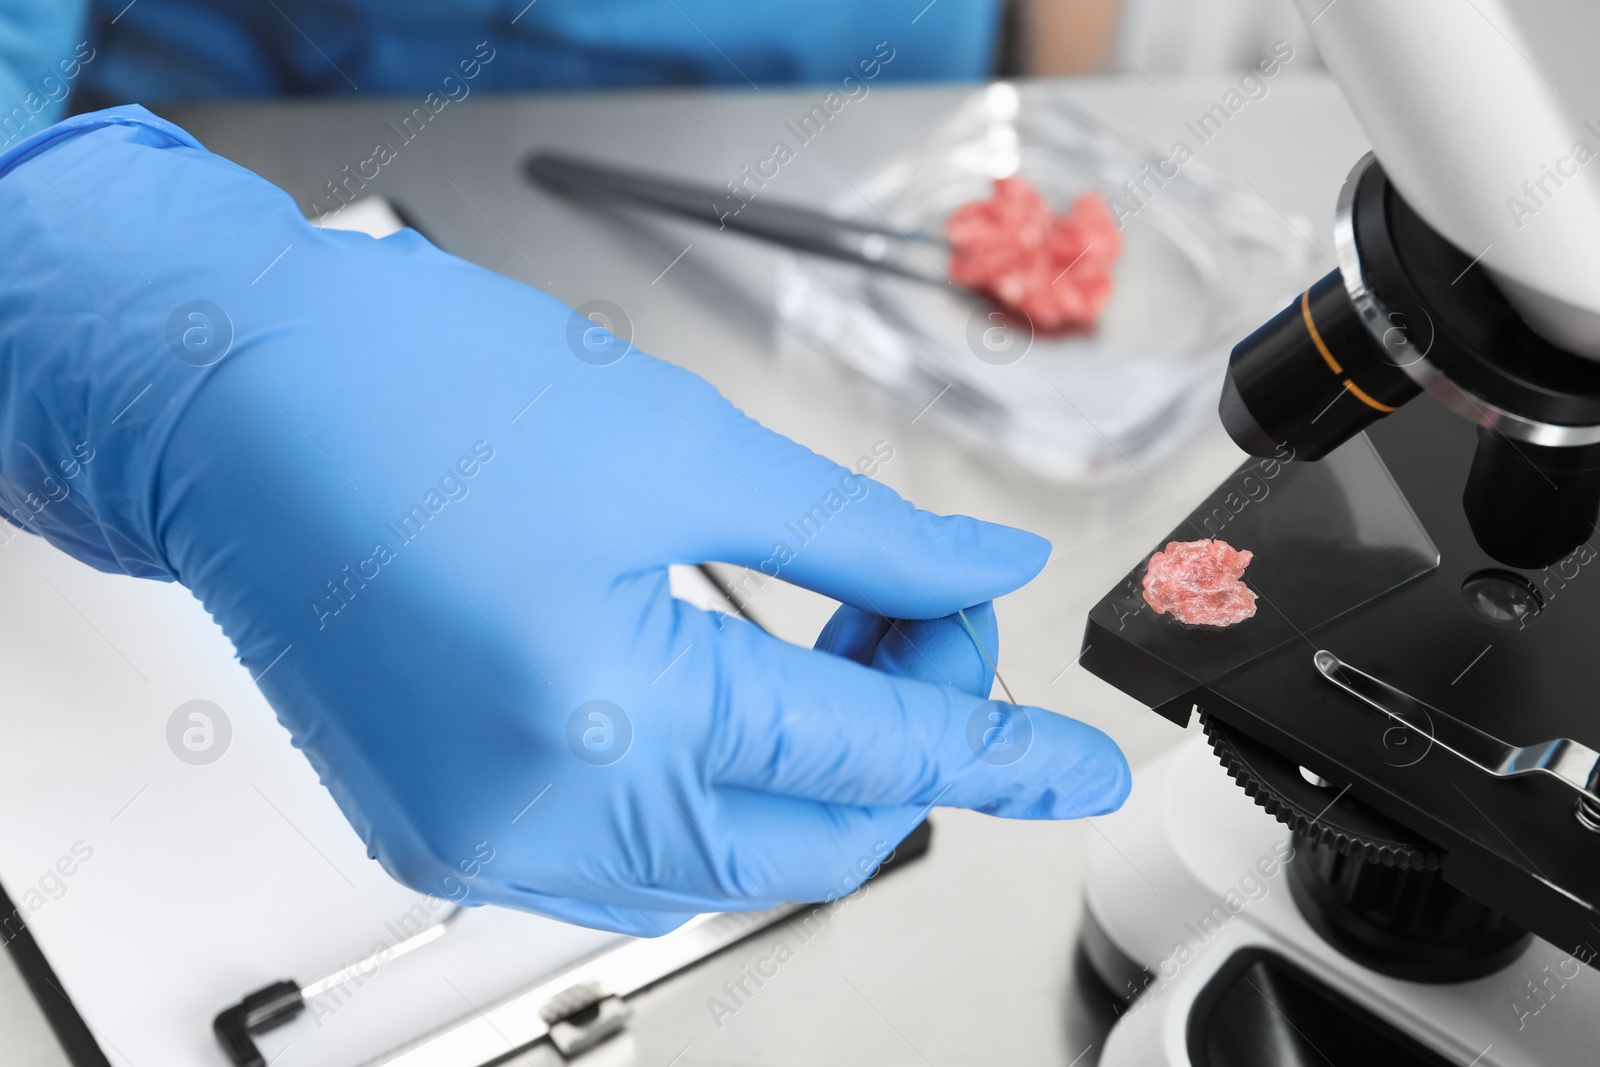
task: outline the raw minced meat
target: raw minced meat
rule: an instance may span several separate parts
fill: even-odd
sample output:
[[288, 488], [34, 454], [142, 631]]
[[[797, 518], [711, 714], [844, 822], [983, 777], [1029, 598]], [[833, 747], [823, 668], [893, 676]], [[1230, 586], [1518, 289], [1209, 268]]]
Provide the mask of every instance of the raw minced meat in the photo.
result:
[[1171, 541], [1151, 556], [1143, 580], [1143, 599], [1158, 613], [1169, 614], [1186, 624], [1219, 627], [1229, 627], [1250, 618], [1256, 613], [1256, 594], [1240, 579], [1254, 557], [1250, 550], [1237, 550], [1222, 540]]
[[949, 266], [951, 280], [986, 296], [999, 304], [1026, 313], [1036, 329], [1047, 333], [1092, 327], [1113, 291], [1112, 266], [1122, 248], [1122, 239], [1103, 196], [1093, 192], [1078, 197], [1066, 215], [1053, 214], [1038, 191], [1022, 178], [997, 178], [991, 199], [964, 204], [947, 219], [945, 230], [953, 249]]

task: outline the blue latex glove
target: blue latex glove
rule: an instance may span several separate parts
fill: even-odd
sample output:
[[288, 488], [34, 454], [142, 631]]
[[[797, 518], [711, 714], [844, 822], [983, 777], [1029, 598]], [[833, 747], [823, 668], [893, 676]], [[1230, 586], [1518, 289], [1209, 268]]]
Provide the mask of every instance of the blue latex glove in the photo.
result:
[[[184, 582], [214, 616], [374, 857], [406, 885], [443, 896], [468, 870], [474, 898], [610, 929], [656, 934], [705, 909], [748, 909], [848, 892], [935, 803], [1030, 819], [1112, 811], [1129, 789], [1123, 755], [1100, 731], [1045, 711], [984, 702], [991, 676], [953, 612], [964, 607], [991, 646], [997, 637], [988, 601], [1029, 580], [1045, 562], [1047, 542], [1012, 528], [928, 513], [746, 418], [697, 376], [652, 358], [625, 348], [548, 296], [440, 252], [409, 230], [384, 240], [309, 228], [286, 195], [137, 107], [73, 118], [0, 159], [0, 486], [10, 515], [96, 567]], [[668, 594], [667, 564], [713, 560], [773, 569], [782, 577], [845, 602], [816, 651], [795, 648], [744, 622], [694, 609]], [[1020, 729], [1032, 744], [998, 759], [971, 735], [1011, 744]], [[810, 514], [819, 532], [800, 545], [791, 525]]]

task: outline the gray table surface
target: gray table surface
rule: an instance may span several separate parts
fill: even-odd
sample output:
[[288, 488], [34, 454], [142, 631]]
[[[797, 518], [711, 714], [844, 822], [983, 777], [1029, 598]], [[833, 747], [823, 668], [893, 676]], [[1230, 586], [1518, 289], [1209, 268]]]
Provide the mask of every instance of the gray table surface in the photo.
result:
[[[367, 187], [400, 203], [445, 248], [574, 303], [605, 297], [628, 311], [640, 348], [701, 373], [753, 417], [847, 464], [881, 438], [897, 449], [882, 478], [926, 509], [967, 513], [1037, 531], [1054, 541], [1055, 554], [1038, 580], [1000, 602], [1004, 675], [1020, 699], [1080, 717], [1112, 733], [1138, 765], [1181, 739], [1181, 731], [1072, 665], [1089, 606], [1241, 458], [1216, 426], [1175, 459], [1115, 489], [1087, 492], [1052, 485], [962, 446], [829, 363], [775, 358], [773, 252], [740, 238], [670, 222], [612, 218], [572, 209], [526, 186], [518, 165], [531, 148], [551, 146], [721, 183], [768, 153], [784, 122], [810, 108], [821, 91], [751, 92], [475, 97], [445, 109]], [[803, 943], [774, 929], [638, 997], [630, 1038], [597, 1058], [648, 1065], [787, 1064], [1090, 1064], [1096, 1060], [1107, 1022], [1085, 1002], [1073, 964], [1087, 823], [1017, 823], [940, 809], [931, 854], [842, 908], [819, 937]], [[1199, 153], [1202, 165], [1247, 181], [1331, 260], [1331, 210], [1342, 177], [1367, 144], [1331, 82], [1313, 74], [1285, 73]], [[274, 181], [306, 205], [361, 160], [416, 101], [379, 100], [158, 107], [218, 152]], [[770, 195], [819, 204], [833, 202], [892, 155], [916, 144], [970, 89], [875, 89], [840, 114], [772, 183]], [[1183, 124], [1218, 101], [1234, 79], [1223, 76], [1149, 83], [1140, 77], [1076, 80], [1069, 89], [1081, 105], [1160, 147], [1183, 135]], [[58, 1065], [66, 1063], [7, 958], [0, 966], [0, 1063]], [[752, 615], [789, 640], [811, 642], [831, 607], [818, 596], [769, 584], [752, 603]], [[714, 1021], [707, 1000], [783, 938], [795, 956], [733, 1016]], [[558, 1062], [547, 1048], [524, 1057], [528, 1063]]]

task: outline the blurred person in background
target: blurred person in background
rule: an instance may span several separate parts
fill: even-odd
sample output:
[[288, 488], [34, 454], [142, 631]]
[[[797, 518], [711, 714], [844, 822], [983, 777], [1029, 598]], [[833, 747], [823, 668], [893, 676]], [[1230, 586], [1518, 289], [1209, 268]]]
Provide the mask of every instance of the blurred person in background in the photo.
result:
[[[404, 94], [428, 90], [481, 40], [489, 42], [498, 54], [478, 86], [489, 91], [623, 88], [662, 85], [766, 86], [834, 82], [886, 39], [894, 44], [897, 58], [882, 71], [886, 81], [974, 81], [996, 75], [1067, 75], [1122, 69], [1157, 75], [1248, 68], [1275, 40], [1288, 38], [1302, 57], [1310, 53], [1305, 32], [1287, 0], [886, 0], [864, 3], [777, 0], [755, 5], [724, 0], [504, 0], [422, 4], [346, 0], [10, 0], [0, 6], [0, 101], [13, 115], [5, 133], [17, 134], [14, 111], [33, 92], [44, 101], [43, 122], [60, 118], [69, 92], [78, 112], [122, 103], [317, 95]], [[70, 79], [57, 66], [82, 42], [95, 57]], [[63, 85], [38, 91], [51, 76]]]

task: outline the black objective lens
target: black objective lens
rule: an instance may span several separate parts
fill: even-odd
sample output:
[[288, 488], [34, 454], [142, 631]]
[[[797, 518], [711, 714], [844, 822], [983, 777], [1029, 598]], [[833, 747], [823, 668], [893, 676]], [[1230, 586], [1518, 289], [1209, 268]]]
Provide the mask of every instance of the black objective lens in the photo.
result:
[[1512, 440], [1499, 431], [1480, 426], [1477, 447], [1463, 496], [1464, 509], [1477, 543], [1492, 557], [1507, 566], [1529, 569], [1541, 568], [1559, 561], [1592, 536], [1600, 506], [1600, 446], [1546, 447]]
[[1421, 390], [1398, 366], [1392, 354], [1380, 351], [1368, 334], [1348, 296], [1339, 270], [1324, 276], [1297, 300], [1233, 348], [1219, 410], [1225, 428], [1238, 446], [1256, 456], [1281, 455], [1281, 446], [1290, 446], [1298, 458], [1317, 460], [1414, 396]]

